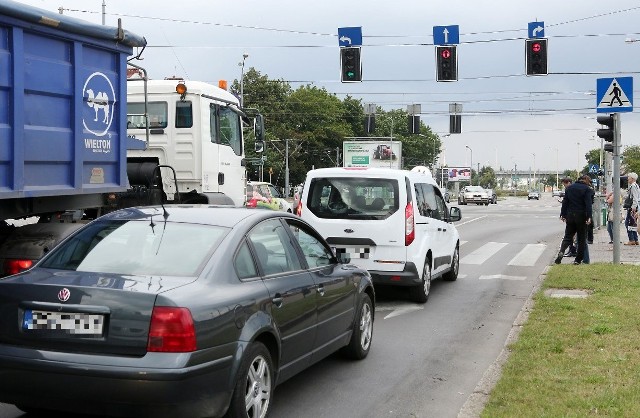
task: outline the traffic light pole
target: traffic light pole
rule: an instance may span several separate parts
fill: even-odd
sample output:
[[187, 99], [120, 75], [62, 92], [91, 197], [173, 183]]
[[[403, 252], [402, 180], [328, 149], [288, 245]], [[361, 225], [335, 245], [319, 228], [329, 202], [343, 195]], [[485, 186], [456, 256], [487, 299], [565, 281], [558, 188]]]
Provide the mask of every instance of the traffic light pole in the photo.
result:
[[620, 161], [621, 139], [620, 113], [613, 113], [613, 179], [612, 180], [613, 192], [613, 264], [620, 264], [620, 253], [621, 249], [620, 244], [620, 232], [621, 214], [620, 199], [621, 195], [620, 184]]

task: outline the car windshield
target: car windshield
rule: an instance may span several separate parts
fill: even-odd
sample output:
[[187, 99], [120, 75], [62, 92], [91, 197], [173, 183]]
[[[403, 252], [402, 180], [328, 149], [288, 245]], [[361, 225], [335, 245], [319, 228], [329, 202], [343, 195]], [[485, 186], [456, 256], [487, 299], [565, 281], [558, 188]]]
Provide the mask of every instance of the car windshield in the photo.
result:
[[381, 220], [387, 218], [399, 209], [399, 190], [398, 181], [394, 179], [378, 178], [316, 178], [310, 184], [307, 205], [310, 211], [320, 218], [343, 219]]
[[88, 225], [56, 249], [42, 261], [41, 267], [56, 269], [118, 274], [149, 275], [194, 276], [204, 264], [208, 256], [227, 233], [228, 229], [214, 226], [167, 222], [160, 219], [130, 220], [113, 220], [99, 221]]
[[482, 187], [478, 186], [467, 186], [466, 191], [469, 192], [483, 192], [485, 191]]

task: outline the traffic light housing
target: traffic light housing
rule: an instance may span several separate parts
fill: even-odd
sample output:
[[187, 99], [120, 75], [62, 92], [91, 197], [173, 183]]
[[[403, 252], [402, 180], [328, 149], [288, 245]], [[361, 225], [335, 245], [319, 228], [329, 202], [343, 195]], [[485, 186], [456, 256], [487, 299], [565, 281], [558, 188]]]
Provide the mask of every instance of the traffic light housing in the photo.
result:
[[596, 118], [598, 123], [602, 125], [606, 126], [606, 128], [602, 128], [597, 130], [597, 135], [601, 138], [608, 142], [613, 142], [615, 134], [614, 130], [615, 126], [614, 118], [613, 113], [609, 115], [600, 115]]
[[414, 134], [419, 134], [420, 132], [420, 116], [418, 115], [408, 115], [408, 129], [409, 133]]
[[442, 82], [458, 81], [457, 66], [457, 45], [446, 45], [444, 46], [436, 46], [436, 81]]
[[365, 117], [365, 133], [370, 134], [374, 133], [375, 129], [375, 114], [367, 114]]
[[361, 47], [344, 47], [340, 49], [341, 59], [341, 82], [362, 82], [361, 52]]
[[539, 76], [548, 74], [548, 61], [547, 56], [548, 48], [548, 40], [544, 38], [525, 39], [526, 57], [526, 76]]

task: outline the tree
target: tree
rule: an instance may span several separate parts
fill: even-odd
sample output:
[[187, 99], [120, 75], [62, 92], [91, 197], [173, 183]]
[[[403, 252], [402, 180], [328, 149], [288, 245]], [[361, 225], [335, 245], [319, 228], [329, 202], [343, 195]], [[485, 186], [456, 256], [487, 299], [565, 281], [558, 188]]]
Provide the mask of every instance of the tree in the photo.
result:
[[622, 167], [624, 173], [628, 173], [632, 172], [639, 173], [640, 171], [640, 145], [634, 145], [632, 146], [626, 146], [622, 154], [623, 158]]
[[473, 184], [478, 184], [484, 188], [490, 189], [494, 189], [497, 185], [497, 181], [494, 169], [489, 166], [483, 166], [480, 170], [479, 177], [478, 181]]

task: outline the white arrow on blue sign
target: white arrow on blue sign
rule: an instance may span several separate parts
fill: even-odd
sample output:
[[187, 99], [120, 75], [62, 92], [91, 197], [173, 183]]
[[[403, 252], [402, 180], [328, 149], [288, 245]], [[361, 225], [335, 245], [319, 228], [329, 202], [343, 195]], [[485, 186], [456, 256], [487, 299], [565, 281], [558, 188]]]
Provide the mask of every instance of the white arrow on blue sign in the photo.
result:
[[531, 38], [544, 38], [545, 35], [544, 30], [544, 22], [529, 22], [528, 25], [528, 37]]
[[452, 45], [459, 44], [459, 25], [449, 25], [447, 26], [434, 26], [433, 31], [434, 45]]
[[633, 112], [633, 77], [618, 77], [616, 78], [603, 78], [597, 79], [596, 99], [596, 109], [597, 113], [612, 113]]
[[362, 45], [362, 27], [343, 27], [338, 29], [339, 46], [343, 47], [360, 46]]

